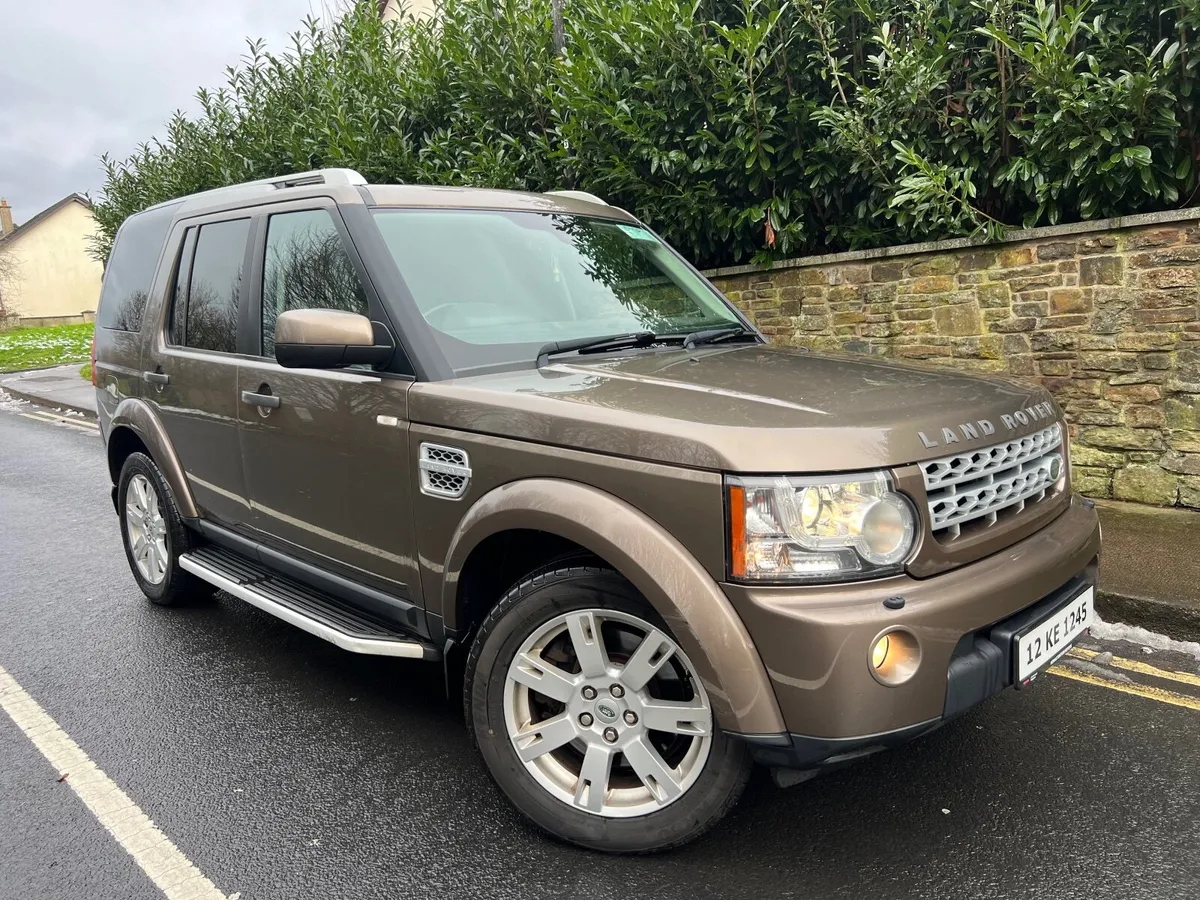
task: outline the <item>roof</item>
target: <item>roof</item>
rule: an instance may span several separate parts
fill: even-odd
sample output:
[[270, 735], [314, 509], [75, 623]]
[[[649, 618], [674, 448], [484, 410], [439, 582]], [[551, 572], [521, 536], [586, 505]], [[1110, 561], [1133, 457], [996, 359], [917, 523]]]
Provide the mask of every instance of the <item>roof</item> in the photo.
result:
[[590, 202], [575, 196], [471, 187], [458, 187], [415, 185], [384, 185], [370, 184], [365, 188], [376, 205], [413, 208], [476, 209], [541, 212], [588, 215], [633, 221], [633, 217], [624, 210], [601, 203]]
[[142, 215], [154, 210], [173, 209], [178, 220], [234, 210], [251, 210], [267, 203], [323, 197], [330, 198], [341, 204], [376, 207], [523, 211], [595, 216], [632, 222], [637, 221], [628, 212], [609, 205], [599, 198], [585, 192], [572, 190], [538, 193], [471, 187], [367, 184], [362, 175], [350, 169], [328, 168], [272, 177], [225, 186], [161, 202], [133, 215]]
[[634, 217], [624, 210], [599, 202], [591, 202], [570, 196], [470, 187], [448, 187], [420, 185], [361, 185], [308, 183], [276, 189], [262, 183], [245, 183], [173, 199], [142, 210], [139, 215], [154, 209], [176, 207], [176, 217], [185, 218], [238, 209], [248, 209], [285, 200], [331, 197], [340, 203], [403, 208], [498, 210], [585, 215], [635, 222]]
[[73, 202], [77, 202], [83, 205], [88, 209], [92, 209], [92, 203], [84, 196], [77, 193], [72, 193], [43, 210], [22, 224], [16, 227], [6, 235], [0, 236], [0, 244], [30, 230], [43, 220], [48, 218], [62, 208]]

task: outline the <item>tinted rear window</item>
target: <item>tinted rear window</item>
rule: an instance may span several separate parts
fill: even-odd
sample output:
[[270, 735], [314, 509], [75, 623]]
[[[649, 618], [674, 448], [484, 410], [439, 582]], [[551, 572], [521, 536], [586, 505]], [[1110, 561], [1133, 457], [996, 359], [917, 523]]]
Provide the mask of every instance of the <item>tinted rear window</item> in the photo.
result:
[[96, 324], [103, 328], [128, 331], [139, 331], [160, 254], [178, 204], [168, 206], [132, 216], [121, 226], [105, 271]]
[[250, 222], [249, 218], [204, 224], [199, 228], [189, 284], [184, 340], [188, 347], [231, 353], [236, 351], [238, 317], [243, 265]]

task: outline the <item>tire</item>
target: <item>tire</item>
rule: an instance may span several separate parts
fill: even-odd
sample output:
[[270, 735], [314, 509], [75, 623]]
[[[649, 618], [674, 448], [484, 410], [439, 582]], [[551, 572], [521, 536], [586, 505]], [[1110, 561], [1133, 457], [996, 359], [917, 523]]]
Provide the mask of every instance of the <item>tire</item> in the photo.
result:
[[[134, 452], [124, 461], [118, 481], [118, 503], [121, 534], [128, 563], [138, 585], [147, 598], [158, 605], [171, 606], [212, 595], [215, 588], [178, 566], [179, 556], [193, 548], [193, 538], [179, 514], [169, 487], [154, 461], [142, 452]], [[150, 557], [146, 556], [146, 547], [151, 548]], [[146, 539], [137, 543], [137, 535]]]
[[[735, 805], [751, 775], [752, 765], [744, 744], [715, 728], [705, 688], [660, 617], [628, 581], [611, 569], [566, 562], [535, 572], [508, 591], [482, 622], [468, 657], [463, 701], [470, 733], [493, 780], [519, 811], [546, 833], [579, 846], [612, 853], [647, 853], [681, 846], [706, 832]], [[605, 789], [594, 793], [591, 785], [603, 777]], [[670, 727], [670, 733], [647, 727], [651, 723]], [[661, 704], [674, 703], [665, 720]], [[656, 672], [640, 689], [643, 673]]]

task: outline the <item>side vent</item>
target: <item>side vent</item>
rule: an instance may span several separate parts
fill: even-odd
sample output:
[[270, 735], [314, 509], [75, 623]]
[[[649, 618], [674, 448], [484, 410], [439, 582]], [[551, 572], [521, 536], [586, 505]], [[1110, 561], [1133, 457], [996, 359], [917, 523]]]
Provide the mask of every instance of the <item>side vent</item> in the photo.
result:
[[464, 495], [468, 487], [471, 474], [468, 457], [464, 451], [451, 447], [423, 442], [420, 446], [419, 468], [420, 472], [420, 491], [427, 495], [449, 499], [459, 499]]

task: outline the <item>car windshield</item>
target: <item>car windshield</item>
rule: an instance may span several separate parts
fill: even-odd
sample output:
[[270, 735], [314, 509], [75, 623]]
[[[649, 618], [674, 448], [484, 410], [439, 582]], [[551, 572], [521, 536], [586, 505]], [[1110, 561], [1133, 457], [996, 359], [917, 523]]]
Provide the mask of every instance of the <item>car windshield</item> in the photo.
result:
[[546, 343], [645, 331], [661, 335], [683, 335], [702, 330], [742, 324], [724, 299], [649, 231], [637, 225], [601, 218], [536, 212], [390, 209], [376, 209], [375, 220], [419, 309], [454, 370], [459, 373], [533, 359]]

